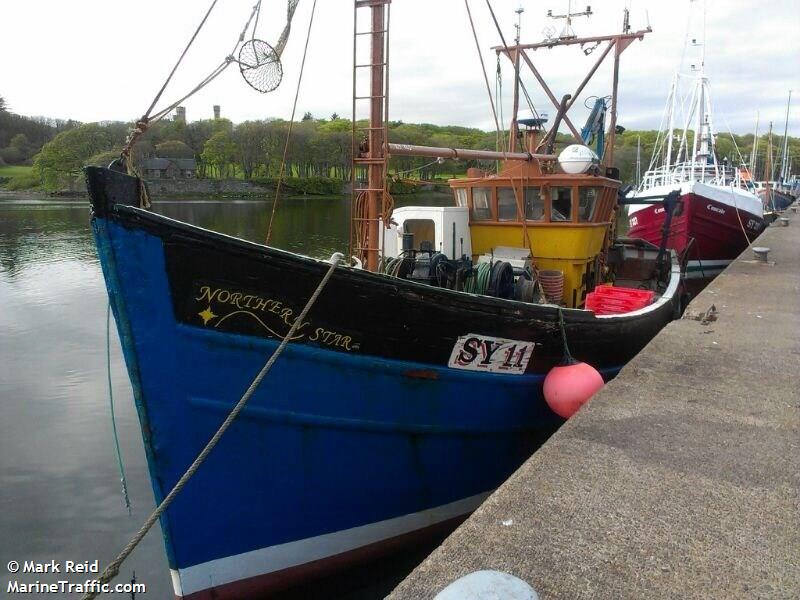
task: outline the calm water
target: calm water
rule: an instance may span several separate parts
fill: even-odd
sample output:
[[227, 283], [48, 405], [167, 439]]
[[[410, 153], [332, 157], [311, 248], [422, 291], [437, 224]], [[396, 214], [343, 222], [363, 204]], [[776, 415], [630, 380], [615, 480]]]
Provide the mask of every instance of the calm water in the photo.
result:
[[[0, 198], [0, 583], [5, 594], [10, 576], [20, 582], [84, 581], [85, 575], [7, 574], [7, 561], [99, 561], [101, 570], [129, 540], [152, 509], [153, 501], [139, 428], [115, 327], [111, 327], [111, 366], [117, 422], [133, 509], [130, 517], [123, 502], [112, 438], [106, 375], [106, 293], [89, 226], [87, 201], [37, 201]], [[332, 197], [284, 200], [278, 209], [272, 244], [286, 249], [324, 258], [346, 249], [349, 201]], [[227, 200], [159, 202], [154, 207], [157, 212], [214, 230], [256, 241], [264, 240], [271, 203]], [[160, 532], [154, 528], [124, 565], [117, 581], [131, 580], [134, 570], [138, 581], [146, 584], [150, 598], [172, 598], [172, 589]], [[449, 196], [413, 197], [413, 204], [448, 204]]]

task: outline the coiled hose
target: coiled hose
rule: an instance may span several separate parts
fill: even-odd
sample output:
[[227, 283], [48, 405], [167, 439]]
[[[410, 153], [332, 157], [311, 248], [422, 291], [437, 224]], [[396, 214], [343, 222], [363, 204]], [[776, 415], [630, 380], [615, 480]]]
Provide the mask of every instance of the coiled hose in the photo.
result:
[[464, 286], [464, 291], [468, 293], [479, 294], [484, 295], [488, 287], [491, 270], [491, 265], [488, 263], [479, 263], [473, 270], [471, 274], [466, 280]]

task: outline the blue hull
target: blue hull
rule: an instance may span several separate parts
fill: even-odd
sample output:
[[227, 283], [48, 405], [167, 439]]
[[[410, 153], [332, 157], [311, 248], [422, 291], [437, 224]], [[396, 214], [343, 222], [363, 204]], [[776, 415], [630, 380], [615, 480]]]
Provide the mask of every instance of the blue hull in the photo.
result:
[[[561, 422], [541, 400], [541, 375], [518, 376], [464, 371], [290, 344], [239, 418], [161, 520], [177, 596], [204, 597], [214, 588], [232, 597], [286, 582], [286, 578], [272, 575], [367, 547], [467, 514], [524, 461]], [[156, 498], [161, 501], [209, 439], [277, 345], [277, 341], [202, 329], [178, 323], [171, 302], [161, 238], [102, 217], [93, 219], [93, 228], [136, 399]]]

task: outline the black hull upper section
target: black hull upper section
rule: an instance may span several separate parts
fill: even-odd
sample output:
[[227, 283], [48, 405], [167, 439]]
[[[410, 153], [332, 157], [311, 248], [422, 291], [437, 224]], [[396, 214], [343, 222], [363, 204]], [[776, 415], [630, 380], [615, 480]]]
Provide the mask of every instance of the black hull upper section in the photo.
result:
[[[458, 338], [471, 334], [536, 343], [526, 372], [543, 374], [562, 360], [563, 352], [556, 307], [457, 292], [343, 266], [336, 270], [323, 294], [319, 297], [294, 341], [341, 352], [441, 366], [447, 365]], [[282, 338], [330, 265], [320, 261], [208, 231], [138, 208], [141, 185], [137, 179], [106, 169], [88, 167], [86, 173], [94, 215], [107, 217], [126, 227], [143, 229], [162, 239], [168, 280], [175, 320], [188, 326], [259, 337]], [[615, 369], [627, 363], [676, 314], [675, 297], [638, 314], [598, 318], [588, 311], [564, 309], [566, 331], [573, 356], [598, 368]]]

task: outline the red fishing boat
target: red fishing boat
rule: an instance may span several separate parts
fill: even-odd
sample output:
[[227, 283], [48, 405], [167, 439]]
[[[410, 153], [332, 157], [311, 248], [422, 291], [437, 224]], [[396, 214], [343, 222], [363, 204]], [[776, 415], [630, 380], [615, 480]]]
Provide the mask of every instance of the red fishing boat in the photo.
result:
[[[687, 36], [691, 44], [700, 49], [700, 58], [690, 74], [676, 73], [667, 102], [667, 106], [649, 168], [638, 189], [628, 195], [629, 235], [659, 245], [666, 235], [666, 248], [675, 249], [682, 259], [685, 290], [693, 295], [700, 291], [752, 242], [765, 229], [764, 207], [760, 198], [749, 189], [739, 169], [717, 159], [716, 140], [712, 119], [709, 80], [704, 71], [704, 43]], [[679, 201], [675, 203], [670, 217], [664, 204], [648, 202], [639, 204], [635, 200], [665, 198], [672, 191], [679, 191]], [[691, 81], [691, 90], [688, 96], [688, 112], [684, 112], [680, 88], [683, 80]], [[680, 114], [682, 130], [674, 125]]]

